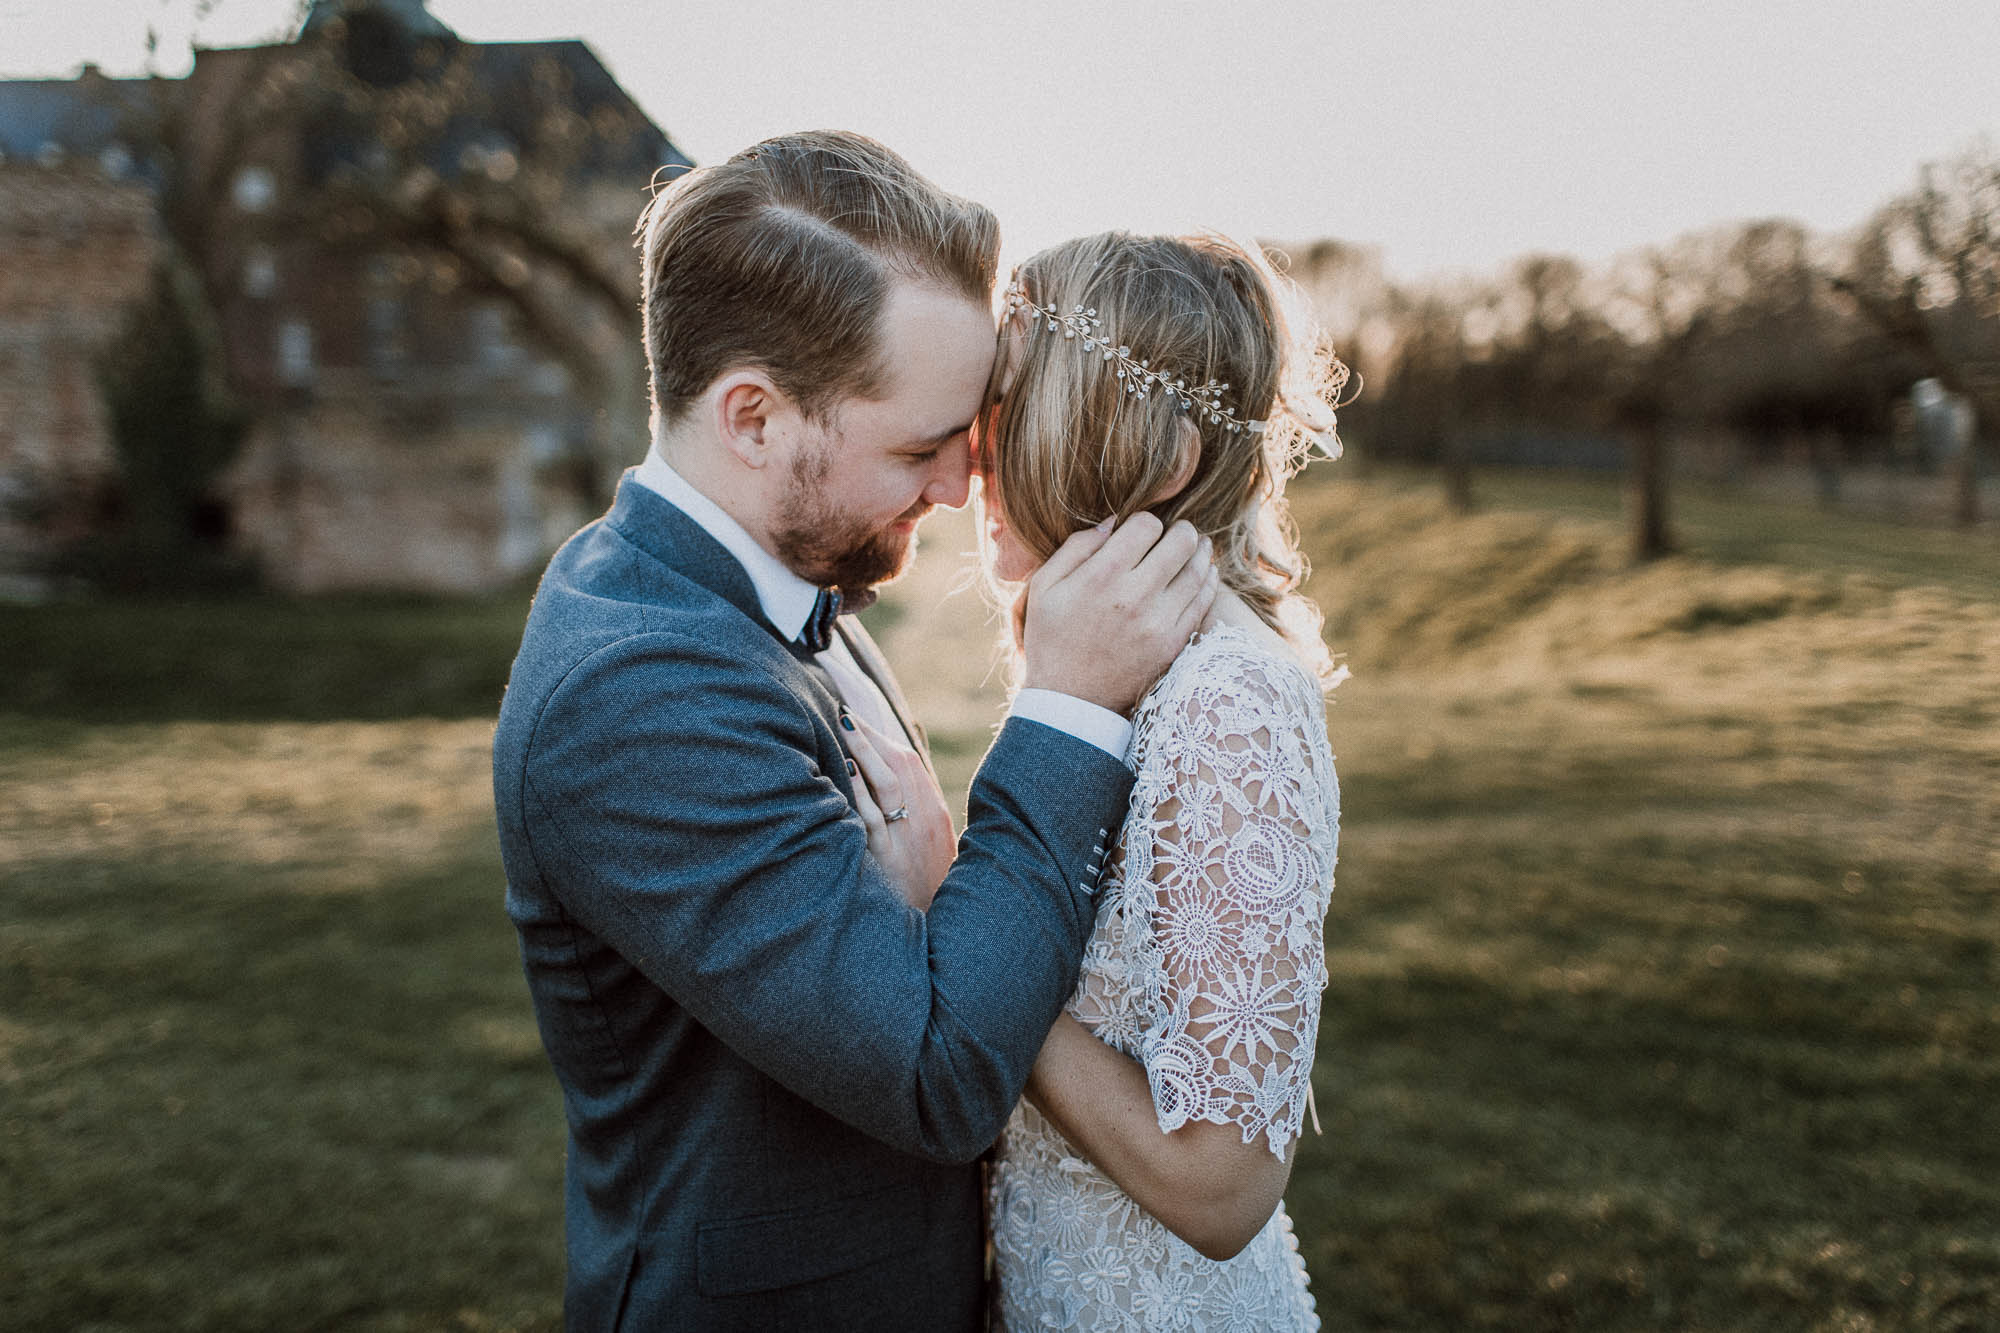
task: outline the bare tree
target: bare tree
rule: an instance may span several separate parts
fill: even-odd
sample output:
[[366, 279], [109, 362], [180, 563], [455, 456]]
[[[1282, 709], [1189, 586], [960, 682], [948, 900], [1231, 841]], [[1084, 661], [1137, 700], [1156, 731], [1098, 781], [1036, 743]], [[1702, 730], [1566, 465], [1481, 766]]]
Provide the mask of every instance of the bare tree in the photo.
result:
[[1440, 466], [1449, 502], [1462, 513], [1471, 511], [1474, 501], [1466, 436], [1476, 394], [1470, 373], [1475, 354], [1468, 344], [1468, 312], [1478, 307], [1483, 299], [1474, 288], [1463, 286], [1391, 289], [1385, 297], [1385, 321], [1395, 332], [1383, 350], [1373, 390], [1359, 402], [1362, 431], [1383, 437], [1396, 453]]
[[[1861, 229], [1843, 263], [1827, 274], [1834, 288], [1848, 296], [1868, 319], [1915, 358], [1929, 376], [1970, 403], [1979, 425], [1975, 435], [1991, 438], [2000, 431], [2000, 148], [1982, 139], [1944, 161], [1923, 166], [1915, 189], [1884, 206]], [[1958, 457], [1956, 519], [1967, 527], [1977, 521], [1977, 441]]]
[[[245, 296], [247, 247], [268, 242], [310, 246], [322, 255], [413, 257], [388, 269], [403, 280], [495, 299], [511, 310], [524, 337], [564, 364], [581, 382], [602, 388], [611, 366], [603, 326], [628, 348], [637, 346], [636, 261], [615, 232], [630, 229], [636, 186], [619, 199], [616, 223], [578, 196], [579, 168], [648, 128], [643, 116], [602, 109], [590, 117], [577, 110], [563, 68], [548, 60], [502, 90], [481, 77], [479, 47], [379, 30], [395, 21], [359, 6], [320, 32], [299, 41], [203, 52], [189, 79], [153, 78], [127, 136], [160, 173], [164, 230], [196, 270], [212, 307], [228, 316]], [[261, 171], [273, 184], [262, 199], [246, 195], [243, 182]], [[505, 134], [467, 135], [474, 126], [505, 125]], [[216, 7], [203, 0], [197, 18]]]
[[1631, 551], [1637, 561], [1650, 561], [1678, 550], [1669, 512], [1672, 465], [1669, 423], [1680, 409], [1690, 351], [1708, 327], [1715, 304], [1715, 276], [1718, 271], [1712, 236], [1695, 235], [1618, 260], [1613, 277], [1613, 319], [1625, 330], [1629, 349], [1615, 393], [1612, 414], [1629, 436]]

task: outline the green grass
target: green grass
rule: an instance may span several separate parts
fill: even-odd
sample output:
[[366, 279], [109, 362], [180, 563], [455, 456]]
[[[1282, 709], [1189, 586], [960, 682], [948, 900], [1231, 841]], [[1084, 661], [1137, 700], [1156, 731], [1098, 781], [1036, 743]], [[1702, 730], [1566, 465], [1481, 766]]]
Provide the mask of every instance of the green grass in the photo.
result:
[[[2000, 1143], [1987, 1128], [2000, 1080], [2000, 946], [1991, 840], [1952, 855], [1839, 827], [1866, 799], [1839, 781], [1735, 790], [1746, 771], [1716, 773], [1713, 787], [1624, 700], [1595, 706], [1552, 751], [1547, 726], [1524, 724], [1521, 701], [1476, 701], [1455, 711], [1450, 749], [1415, 762], [1375, 731], [1408, 720], [1418, 703], [1396, 690], [1361, 690], [1335, 707], [1380, 713], [1346, 728], [1344, 842], [1317, 1076], [1329, 1134], [1305, 1140], [1289, 1195], [1322, 1308], [1333, 1328], [1492, 1329], [1978, 1329], [2000, 1319]], [[1750, 772], [1774, 767], [1771, 756], [1722, 763]]]
[[262, 721], [494, 716], [530, 600], [521, 594], [459, 602], [364, 597], [276, 600], [238, 595], [156, 603], [90, 601], [35, 607], [0, 606], [0, 712], [96, 722], [183, 719]]
[[[531, 589], [503, 595], [456, 601], [358, 596], [283, 600], [230, 594], [157, 603], [82, 601], [36, 607], [0, 606], [0, 714], [94, 722], [182, 720], [273, 721], [390, 720], [409, 717], [490, 718], [496, 713], [531, 600]], [[887, 599], [864, 613], [864, 621], [879, 635], [905, 613], [898, 603]]]
[[241, 1328], [443, 1327], [463, 1308], [506, 1322], [551, 1324], [560, 1280], [560, 1106], [526, 1013], [509, 938], [493, 927], [499, 866], [482, 838], [438, 862], [340, 897], [274, 892], [240, 864], [59, 858], [13, 872], [6, 881], [7, 1132], [0, 1140], [0, 1172], [9, 1180], [0, 1271], [9, 1327]]
[[[1288, 1198], [1327, 1327], [1338, 1330], [1972, 1330], [2000, 1326], [2000, 1147], [1987, 1122], [2000, 1095], [2000, 738], [1994, 726], [2000, 615], [1960, 576], [1932, 577], [1934, 532], [1842, 543], [1849, 566], [1887, 591], [1825, 598], [1693, 560], [1639, 575], [1604, 567], [1562, 532], [1395, 508], [1411, 480], [1307, 486], [1299, 515], [1329, 581], [1352, 569], [1407, 581], [1390, 599], [1336, 585], [1337, 620], [1385, 607], [1429, 647], [1399, 661], [1399, 633], [1368, 640], [1330, 715], [1346, 803], [1316, 1082], [1325, 1135], [1305, 1137]], [[559, 1325], [561, 1112], [520, 978], [485, 794], [490, 718], [526, 605], [519, 597], [466, 606], [358, 600], [0, 610], [0, 1326], [24, 1329], [550, 1329]], [[977, 603], [943, 597], [962, 542], [947, 534], [872, 617], [956, 785], [981, 750], [997, 684]], [[1714, 520], [1742, 536], [1815, 529], [1819, 515], [1752, 508]], [[1576, 501], [1508, 478], [1544, 514]]]

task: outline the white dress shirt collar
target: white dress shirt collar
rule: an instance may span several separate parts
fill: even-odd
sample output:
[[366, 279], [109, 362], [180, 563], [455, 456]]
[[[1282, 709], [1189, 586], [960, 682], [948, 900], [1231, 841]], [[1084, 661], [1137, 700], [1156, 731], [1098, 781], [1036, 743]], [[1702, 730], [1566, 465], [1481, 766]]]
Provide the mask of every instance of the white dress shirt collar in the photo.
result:
[[751, 580], [765, 618], [788, 640], [797, 639], [811, 614], [820, 589], [790, 570], [722, 509], [670, 466], [655, 443], [634, 473], [634, 480], [667, 499], [718, 541], [742, 565]]

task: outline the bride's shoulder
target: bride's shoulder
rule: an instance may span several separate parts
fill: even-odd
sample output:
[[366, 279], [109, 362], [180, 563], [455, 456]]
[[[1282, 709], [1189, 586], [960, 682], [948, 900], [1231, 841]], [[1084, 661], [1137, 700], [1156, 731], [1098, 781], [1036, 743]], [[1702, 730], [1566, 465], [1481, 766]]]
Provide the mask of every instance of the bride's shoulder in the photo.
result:
[[1328, 687], [1320, 681], [1297, 647], [1281, 632], [1266, 624], [1245, 606], [1231, 606], [1232, 615], [1215, 617], [1192, 637], [1163, 678], [1161, 685], [1224, 687], [1237, 682], [1258, 693], [1268, 689], [1297, 690], [1318, 698]]
[[1323, 706], [1323, 686], [1282, 636], [1264, 625], [1224, 621], [1205, 628], [1191, 639], [1141, 705], [1141, 714], [1217, 717], [1226, 714], [1264, 714], [1315, 711]]

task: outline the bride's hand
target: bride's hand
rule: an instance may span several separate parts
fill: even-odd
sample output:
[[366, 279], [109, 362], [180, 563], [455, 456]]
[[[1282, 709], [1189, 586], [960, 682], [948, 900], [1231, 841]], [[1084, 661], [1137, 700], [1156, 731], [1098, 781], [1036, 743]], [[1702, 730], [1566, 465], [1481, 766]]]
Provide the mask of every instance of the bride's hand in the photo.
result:
[[[921, 911], [927, 909], [955, 856], [955, 836], [949, 811], [933, 774], [915, 750], [898, 738], [887, 737], [858, 717], [843, 713], [844, 738], [860, 779], [854, 785], [855, 804], [867, 831], [869, 850], [907, 901]], [[907, 812], [894, 819], [888, 817], [899, 811]]]

